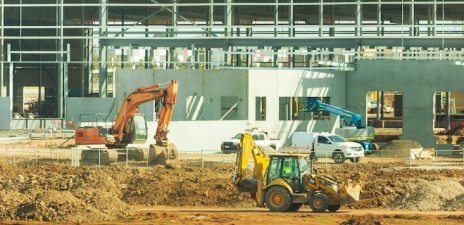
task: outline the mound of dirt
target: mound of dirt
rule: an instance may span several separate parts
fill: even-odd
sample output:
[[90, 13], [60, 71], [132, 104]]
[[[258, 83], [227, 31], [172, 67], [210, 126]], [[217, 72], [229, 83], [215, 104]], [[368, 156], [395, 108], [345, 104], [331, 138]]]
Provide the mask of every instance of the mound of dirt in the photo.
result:
[[351, 216], [348, 220], [341, 223], [340, 225], [382, 225], [383, 223], [380, 216], [366, 215], [362, 215], [364, 216]]
[[[361, 196], [362, 201], [356, 203], [348, 207], [351, 208], [377, 208], [400, 209], [425, 210], [428, 208], [431, 210], [464, 210], [464, 205], [461, 198], [463, 198], [461, 193], [464, 185], [464, 170], [424, 170], [403, 168], [397, 169], [406, 165], [400, 163], [387, 163], [383, 164], [359, 164], [355, 169], [350, 165], [346, 165], [334, 167], [325, 174], [334, 176], [339, 180], [357, 173], [364, 173], [362, 180], [363, 184]], [[439, 194], [440, 190], [448, 193]], [[318, 171], [324, 171], [321, 167]], [[444, 201], [442, 205], [439, 201]], [[447, 190], [451, 188], [455, 190]], [[421, 195], [416, 193], [424, 193]], [[455, 196], [454, 199], [450, 196]], [[406, 203], [400, 204], [402, 202]]]
[[434, 180], [432, 181], [417, 179], [407, 185], [407, 192], [392, 202], [391, 207], [399, 209], [420, 210], [418, 211], [451, 209], [458, 210], [464, 209], [458, 204], [463, 201], [459, 201], [458, 196], [464, 195], [464, 187], [460, 183], [448, 178], [444, 178], [441, 180]]
[[2, 187], [0, 202], [0, 219], [12, 219], [50, 221], [72, 221], [76, 222], [88, 220], [97, 221], [112, 219], [128, 216], [132, 213], [130, 206], [124, 202], [120, 200], [121, 193], [117, 186], [117, 182], [111, 175], [109, 171], [90, 168], [74, 168], [62, 165], [40, 165], [38, 166], [28, 166], [22, 167], [0, 166], [0, 171], [5, 172], [0, 174], [0, 187]]
[[381, 148], [381, 150], [408, 150], [412, 149], [423, 148], [420, 144], [412, 140], [392, 140]]
[[220, 165], [205, 169], [193, 169], [189, 168], [167, 169], [163, 167], [141, 168], [126, 168], [118, 166], [102, 167], [72, 167], [64, 165], [56, 165], [40, 164], [36, 166], [25, 166], [17, 167], [6, 165], [0, 165], [0, 220], [11, 220], [70, 221], [74, 222], [110, 220], [128, 216], [134, 213], [130, 205], [146, 205], [230, 207], [254, 206], [252, 199], [246, 193], [239, 193], [231, 183], [232, 165]]

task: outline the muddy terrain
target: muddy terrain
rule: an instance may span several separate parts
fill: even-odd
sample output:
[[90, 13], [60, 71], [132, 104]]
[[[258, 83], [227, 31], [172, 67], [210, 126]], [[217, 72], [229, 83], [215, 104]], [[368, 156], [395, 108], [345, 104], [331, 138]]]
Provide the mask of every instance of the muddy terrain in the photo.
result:
[[[168, 169], [163, 167], [141, 168], [128, 168], [121, 166], [95, 167], [73, 167], [65, 165], [43, 164], [24, 166], [0, 165], [0, 220], [24, 220], [80, 222], [85, 221], [103, 221], [130, 218], [138, 214], [139, 207], [157, 207], [161, 206], [180, 207], [200, 207], [241, 209], [255, 206], [248, 194], [238, 192], [231, 183], [230, 178], [233, 173], [233, 163], [211, 164], [206, 168], [182, 168]], [[366, 199], [354, 205], [342, 208], [342, 210], [361, 209], [378, 209], [425, 210], [464, 211], [464, 170], [421, 170], [404, 168], [399, 162], [389, 164], [358, 164], [355, 168], [350, 164], [332, 168], [326, 171], [321, 168], [319, 173], [335, 175], [339, 180], [357, 173], [362, 173], [364, 182], [362, 198]]]

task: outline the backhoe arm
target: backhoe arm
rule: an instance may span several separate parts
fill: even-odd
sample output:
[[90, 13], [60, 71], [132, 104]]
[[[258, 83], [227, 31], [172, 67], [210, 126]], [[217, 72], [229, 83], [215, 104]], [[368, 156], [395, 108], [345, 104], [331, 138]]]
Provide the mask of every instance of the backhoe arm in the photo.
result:
[[[255, 199], [260, 206], [263, 201], [263, 197], [262, 190], [263, 180], [270, 161], [269, 157], [265, 155], [263, 151], [253, 142], [252, 135], [249, 133], [245, 133], [242, 137], [240, 143], [241, 148], [238, 153], [235, 166], [234, 175], [232, 179], [235, 186], [241, 191], [247, 191], [255, 194]], [[245, 179], [246, 172], [250, 156], [252, 156], [254, 163], [253, 178], [256, 179], [256, 186], [253, 182], [249, 183], [250, 179]], [[255, 185], [254, 187], [250, 187], [250, 185]]]

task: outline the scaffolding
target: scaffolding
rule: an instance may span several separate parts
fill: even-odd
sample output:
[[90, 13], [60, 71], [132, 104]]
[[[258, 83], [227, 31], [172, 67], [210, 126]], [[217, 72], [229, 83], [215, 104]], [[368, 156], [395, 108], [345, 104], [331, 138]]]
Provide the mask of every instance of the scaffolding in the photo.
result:
[[[12, 84], [14, 73], [21, 73], [30, 69], [38, 70], [38, 83], [45, 86], [44, 79], [53, 80], [52, 84], [56, 87], [57, 117], [63, 117], [63, 99], [69, 96], [88, 96], [111, 97], [114, 71], [121, 68], [182, 69], [237, 69], [264, 68], [354, 70], [356, 60], [443, 60], [464, 61], [464, 1], [410, 0], [256, 0], [68, 0], [1, 0], [0, 44], [3, 50], [0, 57], [1, 64], [0, 93], [8, 94], [15, 103], [12, 90], [5, 92], [5, 83]], [[64, 70], [75, 77], [66, 85], [62, 75]], [[14, 55], [5, 59], [8, 44]], [[52, 52], [60, 54], [41, 54], [45, 52]], [[67, 51], [73, 53], [64, 58]]]

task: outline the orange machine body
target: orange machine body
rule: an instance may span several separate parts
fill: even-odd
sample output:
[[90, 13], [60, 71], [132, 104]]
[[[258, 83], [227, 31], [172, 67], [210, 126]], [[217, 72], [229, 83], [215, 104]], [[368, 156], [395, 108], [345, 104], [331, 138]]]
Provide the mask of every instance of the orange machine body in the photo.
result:
[[99, 127], [79, 127], [79, 128], [75, 130], [75, 143], [78, 145], [103, 144], [106, 144], [106, 136], [107, 132], [105, 128]]

